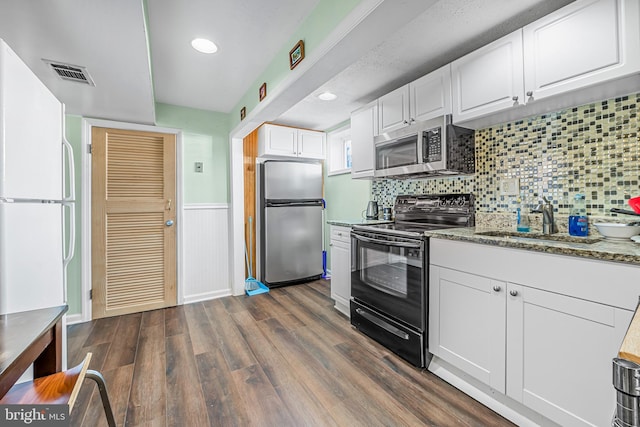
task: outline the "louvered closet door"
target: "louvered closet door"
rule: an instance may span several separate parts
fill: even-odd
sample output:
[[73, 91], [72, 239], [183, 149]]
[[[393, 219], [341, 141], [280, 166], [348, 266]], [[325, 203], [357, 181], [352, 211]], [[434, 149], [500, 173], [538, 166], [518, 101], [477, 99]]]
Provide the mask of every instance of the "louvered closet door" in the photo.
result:
[[176, 271], [175, 180], [176, 146], [175, 135], [101, 128], [93, 127], [92, 132], [92, 308], [93, 319], [166, 307], [176, 305]]

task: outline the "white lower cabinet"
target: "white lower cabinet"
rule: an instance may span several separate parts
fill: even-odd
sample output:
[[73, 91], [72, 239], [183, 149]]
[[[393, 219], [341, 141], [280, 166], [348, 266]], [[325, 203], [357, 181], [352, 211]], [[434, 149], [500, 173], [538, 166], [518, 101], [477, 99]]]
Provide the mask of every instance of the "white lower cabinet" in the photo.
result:
[[[474, 257], [474, 262], [454, 261], [447, 267], [430, 265], [429, 316], [429, 349], [435, 356], [526, 407], [563, 426], [609, 426], [615, 407], [615, 391], [612, 385], [612, 358], [616, 356], [634, 311], [584, 299], [584, 295], [570, 295], [575, 286], [571, 273], [585, 262], [562, 256], [535, 254], [535, 259], [529, 259], [526, 251], [513, 250], [518, 253], [505, 260], [505, 250], [482, 245], [446, 242], [441, 249], [462, 258]], [[544, 280], [532, 279], [529, 287], [526, 278], [532, 261], [541, 276], [550, 275], [546, 282], [556, 289], [540, 289]], [[566, 269], [559, 271], [552, 269], [558, 258], [565, 258]], [[440, 249], [440, 240], [431, 239], [431, 254]], [[587, 281], [580, 286], [607, 286], [611, 283], [591, 283]], [[551, 265], [539, 264], [545, 256], [551, 259]], [[479, 271], [472, 271], [473, 264], [485, 264]], [[593, 262], [594, 272], [603, 263]], [[512, 274], [522, 266], [522, 274]], [[492, 277], [487, 277], [487, 271], [493, 271]], [[603, 276], [609, 275], [609, 271], [603, 271]], [[508, 261], [510, 266], [501, 268]]]
[[334, 307], [339, 311], [349, 317], [350, 316], [349, 305], [351, 290], [351, 254], [350, 231], [350, 227], [332, 226], [330, 230], [330, 246], [331, 268], [331, 297], [335, 303]]

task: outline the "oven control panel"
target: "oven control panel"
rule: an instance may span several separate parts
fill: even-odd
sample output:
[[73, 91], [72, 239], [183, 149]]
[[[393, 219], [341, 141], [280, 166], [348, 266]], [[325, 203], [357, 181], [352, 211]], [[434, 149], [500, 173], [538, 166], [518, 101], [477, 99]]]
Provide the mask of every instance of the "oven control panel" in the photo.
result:
[[401, 212], [416, 211], [420, 210], [425, 211], [448, 211], [453, 210], [458, 211], [462, 208], [468, 210], [473, 209], [473, 195], [469, 194], [446, 194], [444, 195], [419, 195], [409, 196], [407, 195], [397, 196], [395, 207], [395, 212]]

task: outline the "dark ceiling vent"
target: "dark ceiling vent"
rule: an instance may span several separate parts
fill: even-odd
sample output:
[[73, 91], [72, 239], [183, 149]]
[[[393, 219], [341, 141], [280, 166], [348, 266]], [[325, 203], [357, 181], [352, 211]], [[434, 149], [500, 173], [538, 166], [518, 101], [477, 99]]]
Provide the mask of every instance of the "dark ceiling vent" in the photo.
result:
[[85, 67], [74, 65], [43, 59], [44, 62], [48, 64], [59, 77], [64, 80], [76, 82], [92, 86], [96, 86]]

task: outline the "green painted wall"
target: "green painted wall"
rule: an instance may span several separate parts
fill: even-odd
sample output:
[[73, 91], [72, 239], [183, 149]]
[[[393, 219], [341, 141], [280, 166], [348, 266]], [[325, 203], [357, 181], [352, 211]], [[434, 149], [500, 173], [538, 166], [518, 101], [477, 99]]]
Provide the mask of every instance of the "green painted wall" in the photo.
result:
[[[81, 265], [80, 254], [82, 253], [81, 240], [81, 178], [82, 174], [81, 153], [81, 145], [82, 141], [81, 132], [81, 122], [82, 118], [80, 116], [66, 115], [65, 120], [65, 132], [67, 140], [72, 146], [75, 159], [75, 168], [74, 168], [76, 180], [75, 185], [76, 196], [75, 213], [76, 217], [75, 250], [75, 254], [67, 268], [67, 302], [69, 306], [68, 314], [76, 314], [81, 313]], [[67, 223], [67, 230], [69, 230], [69, 224]], [[69, 182], [68, 175], [66, 182]]]
[[[208, 111], [163, 104], [156, 104], [157, 126], [183, 130], [183, 163], [184, 203], [229, 203], [229, 180], [228, 176], [229, 166], [229, 115]], [[82, 202], [81, 193], [81, 172], [82, 117], [66, 115], [66, 136], [73, 148], [76, 161], [75, 169], [76, 181], [76, 246], [75, 255], [67, 269], [67, 299], [69, 306], [69, 314], [81, 314], [81, 265], [80, 256], [82, 252], [81, 241], [80, 207]], [[203, 162], [203, 173], [196, 173], [194, 166], [195, 161]]]
[[259, 102], [258, 91], [263, 82], [267, 82], [267, 98], [289, 73], [300, 72], [299, 69], [289, 70], [289, 52], [299, 40], [303, 40], [305, 45], [305, 56], [309, 56], [326, 38], [331, 32], [354, 8], [362, 0], [320, 0], [317, 6], [281, 49], [255, 82], [249, 87], [240, 101], [233, 109], [230, 114], [230, 129], [236, 128], [240, 121], [240, 109], [246, 105], [248, 115], [254, 109]]
[[[352, 179], [350, 174], [341, 174], [343, 175], [325, 176], [325, 199], [326, 203], [325, 220], [358, 220], [362, 218], [362, 213], [366, 208], [371, 196], [371, 181], [364, 179]], [[325, 225], [325, 247], [327, 251], [327, 268], [330, 269], [329, 225]]]
[[[230, 199], [229, 194], [229, 115], [210, 111], [156, 103], [156, 125], [164, 127], [177, 128], [183, 130], [183, 172], [184, 194], [183, 200], [185, 204], [196, 203], [228, 203]], [[195, 172], [195, 162], [203, 162], [203, 173]]]

